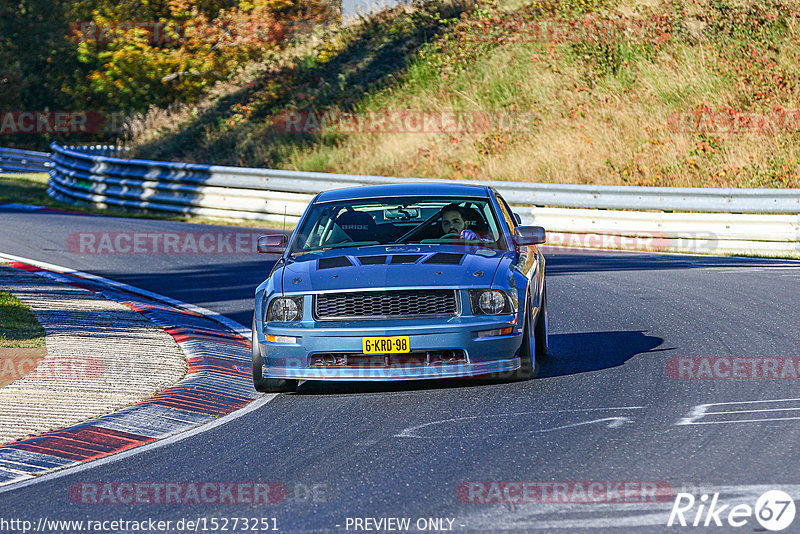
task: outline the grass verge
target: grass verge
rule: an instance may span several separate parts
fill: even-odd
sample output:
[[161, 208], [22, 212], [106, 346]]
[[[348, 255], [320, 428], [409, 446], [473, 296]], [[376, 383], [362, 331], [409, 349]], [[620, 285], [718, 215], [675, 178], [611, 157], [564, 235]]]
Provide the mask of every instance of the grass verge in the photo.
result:
[[45, 334], [44, 330], [28, 307], [10, 293], [5, 291], [0, 291], [0, 347], [13, 348], [36, 348], [45, 346]]

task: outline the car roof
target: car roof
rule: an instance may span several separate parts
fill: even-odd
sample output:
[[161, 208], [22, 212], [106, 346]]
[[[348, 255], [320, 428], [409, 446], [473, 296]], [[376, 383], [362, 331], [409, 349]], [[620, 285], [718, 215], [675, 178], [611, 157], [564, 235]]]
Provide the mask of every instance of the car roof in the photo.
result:
[[489, 188], [485, 186], [456, 183], [426, 182], [411, 182], [409, 183], [363, 186], [327, 191], [318, 195], [316, 202], [324, 202], [400, 196], [443, 196], [489, 198]]

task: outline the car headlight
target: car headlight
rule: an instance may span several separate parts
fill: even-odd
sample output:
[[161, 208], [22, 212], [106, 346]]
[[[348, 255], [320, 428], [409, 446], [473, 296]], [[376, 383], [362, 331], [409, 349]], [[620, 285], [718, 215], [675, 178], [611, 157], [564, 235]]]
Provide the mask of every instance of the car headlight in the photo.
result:
[[515, 313], [515, 307], [513, 303], [506, 293], [500, 290], [494, 289], [484, 289], [480, 290], [470, 290], [472, 312], [477, 315], [495, 315]]
[[281, 297], [273, 299], [270, 303], [266, 315], [267, 322], [289, 322], [302, 320], [302, 306], [303, 296], [293, 296], [291, 297]]

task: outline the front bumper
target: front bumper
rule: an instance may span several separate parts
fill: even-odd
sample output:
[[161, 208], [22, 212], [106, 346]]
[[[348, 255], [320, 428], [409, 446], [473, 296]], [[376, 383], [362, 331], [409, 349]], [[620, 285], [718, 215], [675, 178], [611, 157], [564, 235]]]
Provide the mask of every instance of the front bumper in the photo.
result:
[[[262, 376], [276, 378], [312, 380], [357, 380], [374, 381], [454, 378], [506, 372], [519, 368], [520, 361], [517, 355], [522, 343], [522, 334], [518, 330], [513, 316], [487, 317], [462, 317], [445, 320], [439, 319], [399, 321], [308, 322], [290, 326], [268, 324], [254, 330], [254, 350], [259, 350], [264, 363]], [[463, 350], [467, 361], [460, 363], [446, 363], [358, 367], [354, 366], [311, 367], [313, 355], [340, 353], [357, 355], [362, 353], [362, 338], [375, 336], [408, 336], [412, 352]], [[504, 328], [513, 327], [514, 331], [508, 335], [476, 338], [476, 332]], [[298, 338], [296, 343], [275, 343], [266, 341], [266, 334]]]

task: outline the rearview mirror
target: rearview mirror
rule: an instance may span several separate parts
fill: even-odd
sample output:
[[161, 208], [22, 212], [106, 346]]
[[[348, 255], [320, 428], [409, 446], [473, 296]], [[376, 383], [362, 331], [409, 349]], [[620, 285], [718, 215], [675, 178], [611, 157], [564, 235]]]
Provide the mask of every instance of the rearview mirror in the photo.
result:
[[282, 254], [286, 247], [287, 239], [286, 235], [280, 234], [278, 235], [265, 235], [259, 236], [257, 244], [257, 249], [259, 253], [263, 253]]
[[419, 213], [419, 209], [415, 208], [406, 208], [403, 207], [395, 209], [384, 209], [384, 218], [388, 220], [398, 220], [396, 219], [405, 220], [417, 219], [420, 217]]
[[517, 226], [514, 231], [514, 237], [515, 243], [519, 246], [527, 246], [545, 243], [546, 239], [546, 233], [544, 228], [540, 226]]

